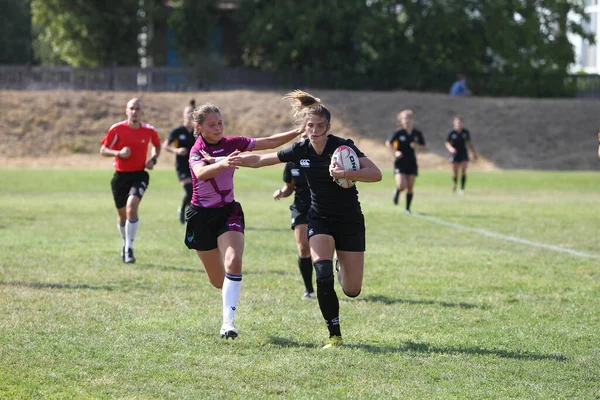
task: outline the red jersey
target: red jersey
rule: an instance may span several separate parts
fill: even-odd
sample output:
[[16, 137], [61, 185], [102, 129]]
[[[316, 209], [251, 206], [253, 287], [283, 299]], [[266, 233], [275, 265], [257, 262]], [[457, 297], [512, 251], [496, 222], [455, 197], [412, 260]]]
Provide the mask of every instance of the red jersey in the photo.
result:
[[114, 160], [115, 169], [120, 172], [126, 172], [143, 171], [145, 168], [146, 159], [148, 151], [148, 147], [150, 143], [156, 147], [160, 145], [160, 138], [155, 128], [149, 124], [141, 123], [140, 128], [136, 129], [129, 127], [126, 120], [112, 125], [101, 143], [106, 147], [113, 150], [120, 150], [125, 147], [130, 147], [130, 157], [123, 159], [116, 156]]

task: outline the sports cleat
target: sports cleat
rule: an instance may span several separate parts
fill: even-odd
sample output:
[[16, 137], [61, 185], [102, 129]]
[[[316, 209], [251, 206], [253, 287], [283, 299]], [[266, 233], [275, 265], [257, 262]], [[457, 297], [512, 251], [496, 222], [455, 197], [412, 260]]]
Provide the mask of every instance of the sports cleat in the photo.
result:
[[221, 338], [230, 339], [228, 338], [234, 339], [238, 337], [239, 332], [232, 321], [224, 321], [220, 330], [220, 334]]
[[300, 298], [303, 300], [312, 299], [316, 298], [316, 294], [313, 292], [305, 292], [303, 296]]
[[136, 261], [136, 260], [133, 253], [133, 249], [131, 248], [130, 247], [124, 255], [123, 261], [126, 263], [135, 263]]
[[406, 216], [407, 215], [408, 215], [412, 214], [411, 210], [407, 209], [405, 211]]
[[453, 184], [452, 189], [453, 192], [456, 192], [457, 187], [456, 184]]
[[462, 190], [459, 190], [458, 194], [461, 196], [464, 196], [465, 193], [464, 190], [460, 189]]
[[329, 343], [323, 346], [322, 349], [338, 348], [343, 346], [343, 340], [341, 336], [333, 336], [329, 338]]

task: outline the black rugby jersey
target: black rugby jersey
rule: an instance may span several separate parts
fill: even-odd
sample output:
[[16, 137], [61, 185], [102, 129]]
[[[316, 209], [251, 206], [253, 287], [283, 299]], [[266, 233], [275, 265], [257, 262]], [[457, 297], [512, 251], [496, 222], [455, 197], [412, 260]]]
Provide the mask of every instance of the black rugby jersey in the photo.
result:
[[411, 161], [416, 160], [415, 151], [410, 145], [411, 142], [415, 142], [422, 146], [425, 146], [425, 141], [422, 132], [414, 128], [410, 134], [405, 129], [401, 128], [394, 131], [389, 141], [392, 145], [394, 149], [400, 151], [402, 154], [402, 159], [406, 161]]
[[447, 140], [454, 149], [456, 149], [456, 155], [467, 155], [467, 141], [470, 141], [470, 132], [466, 129], [462, 129], [461, 132], [456, 132], [458, 131], [452, 130], [448, 135]]
[[295, 187], [294, 203], [299, 210], [307, 210], [311, 200], [310, 190], [304, 173], [298, 164], [289, 161], [285, 166], [283, 174], [283, 181], [287, 183], [294, 183]]
[[335, 183], [329, 173], [329, 167], [333, 153], [339, 146], [346, 145], [352, 148], [359, 158], [366, 156], [354, 145], [352, 140], [329, 135], [327, 142], [321, 155], [317, 154], [308, 139], [294, 143], [291, 147], [278, 151], [277, 156], [281, 162], [293, 162], [297, 164], [305, 175], [310, 189], [311, 197], [311, 210], [318, 215], [335, 219], [345, 220], [361, 214], [361, 210], [356, 186], [346, 189]]
[[183, 156], [176, 155], [175, 161], [175, 165], [176, 169], [185, 168], [189, 168], [188, 160], [189, 152], [193, 146], [195, 142], [196, 138], [194, 137], [193, 132], [189, 132], [185, 126], [182, 125], [172, 130], [168, 137], [168, 143], [177, 148], [185, 148], [188, 150], [188, 154]]

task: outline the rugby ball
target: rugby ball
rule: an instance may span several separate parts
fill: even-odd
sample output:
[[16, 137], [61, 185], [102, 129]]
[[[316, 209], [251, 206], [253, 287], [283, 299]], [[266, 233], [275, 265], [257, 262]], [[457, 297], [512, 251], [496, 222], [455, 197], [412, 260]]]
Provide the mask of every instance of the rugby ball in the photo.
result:
[[[338, 166], [343, 169], [347, 171], [355, 171], [360, 169], [360, 164], [359, 159], [355, 151], [351, 147], [344, 145], [342, 145], [335, 150], [331, 157], [330, 170]], [[349, 188], [354, 186], [355, 181], [341, 178], [335, 178], [334, 180], [337, 184], [343, 188]]]

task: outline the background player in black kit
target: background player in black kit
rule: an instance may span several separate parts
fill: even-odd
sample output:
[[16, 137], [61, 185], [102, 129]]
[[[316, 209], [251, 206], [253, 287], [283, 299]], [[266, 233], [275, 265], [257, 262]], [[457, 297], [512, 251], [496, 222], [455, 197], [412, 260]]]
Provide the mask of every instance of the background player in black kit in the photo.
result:
[[416, 178], [418, 175], [418, 168], [415, 150], [422, 150], [426, 144], [422, 132], [413, 128], [413, 119], [414, 115], [413, 111], [408, 109], [400, 112], [397, 117], [397, 124], [400, 128], [395, 130], [390, 138], [384, 143], [392, 152], [395, 158], [394, 165], [394, 172], [396, 187], [393, 198], [394, 205], [398, 204], [400, 194], [405, 188], [407, 191], [405, 212], [410, 215], [410, 209], [413, 196], [413, 189]]
[[[289, 196], [294, 192], [294, 202], [290, 205], [291, 217], [291, 227], [294, 231], [298, 252], [298, 264], [305, 287], [305, 292], [301, 299], [309, 299], [316, 298], [312, 281], [312, 271], [313, 269], [308, 240], [307, 216], [310, 206], [310, 190], [303, 172], [300, 166], [292, 161], [285, 164], [283, 175], [284, 186], [273, 193], [273, 197], [276, 201]], [[304, 134], [300, 136], [304, 141], [308, 136]]]
[[183, 125], [173, 129], [163, 144], [163, 148], [167, 151], [176, 154], [175, 167], [178, 179], [185, 191], [181, 206], [178, 208], [179, 219], [182, 224], [185, 223], [185, 211], [191, 200], [193, 192], [191, 173], [189, 168], [188, 157], [189, 152], [195, 142], [195, 138], [193, 134], [194, 129], [193, 125], [192, 116], [195, 106], [195, 100], [191, 99], [189, 106], [185, 107], [183, 114]]
[[451, 154], [450, 159], [452, 167], [453, 191], [456, 191], [458, 171], [460, 168], [461, 174], [461, 187], [459, 194], [463, 195], [466, 182], [466, 172], [469, 161], [467, 146], [473, 155], [473, 159], [477, 161], [477, 154], [473, 147], [469, 131], [463, 127], [462, 117], [458, 115], [453, 117], [453, 129], [448, 135], [445, 146]]
[[[284, 97], [292, 100], [294, 116], [302, 118], [308, 138], [276, 153], [257, 155], [240, 155], [240, 166], [260, 167], [283, 162], [294, 162], [300, 166], [306, 177], [311, 193], [311, 204], [308, 214], [308, 230], [309, 244], [316, 275], [317, 297], [320, 309], [329, 331], [329, 342], [324, 348], [342, 346], [342, 340], [339, 322], [339, 302], [334, 288], [333, 255], [335, 250], [339, 260], [338, 279], [345, 294], [350, 297], [358, 296], [362, 287], [364, 264], [365, 238], [365, 224], [358, 197], [358, 192], [355, 186], [345, 189], [336, 184], [332, 178], [340, 178], [363, 182], [376, 182], [381, 180], [381, 170], [359, 150], [351, 140], [329, 135], [331, 116], [329, 111], [316, 97], [301, 91], [295, 91]], [[335, 150], [342, 145], [350, 146], [360, 158], [360, 169], [356, 171], [346, 171], [339, 167], [330, 168], [331, 157]]]

